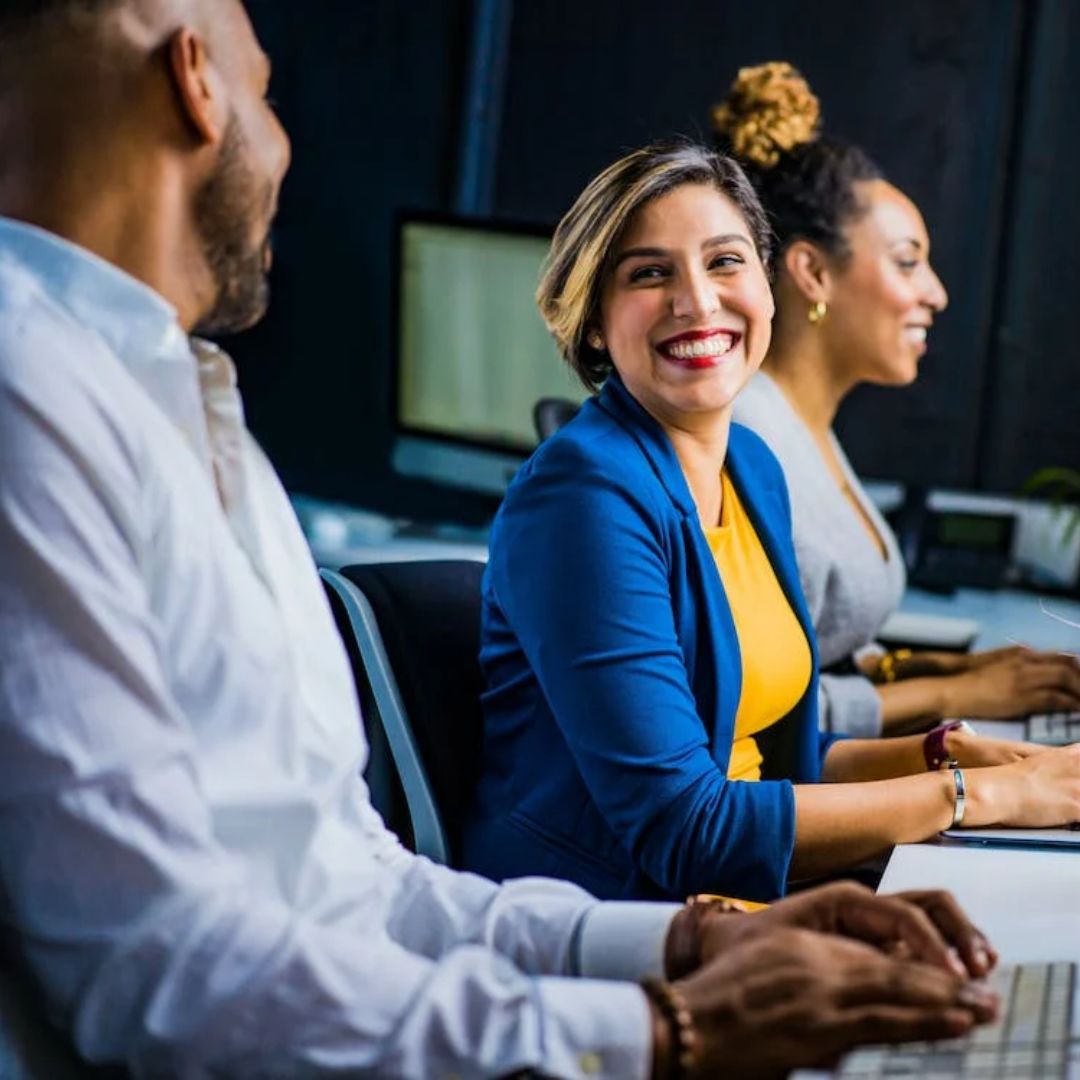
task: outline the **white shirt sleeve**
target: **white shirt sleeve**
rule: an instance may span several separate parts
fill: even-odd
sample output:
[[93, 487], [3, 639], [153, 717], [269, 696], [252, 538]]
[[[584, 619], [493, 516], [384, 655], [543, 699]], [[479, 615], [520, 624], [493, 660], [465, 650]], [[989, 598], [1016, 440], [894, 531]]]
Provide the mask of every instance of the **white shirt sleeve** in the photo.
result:
[[171, 690], [166, 668], [185, 659], [164, 656], [144, 576], [138, 453], [88, 399], [66, 404], [62, 424], [9, 385], [0, 384], [0, 911], [59, 1018], [91, 1061], [122, 1061], [137, 1075], [331, 1076], [367, 1072], [404, 1077], [491, 1076], [529, 1067], [554, 1076], [645, 1076], [649, 1060], [648, 1010], [643, 994], [634, 985], [538, 974], [572, 968], [570, 941], [591, 904], [579, 894], [551, 891], [548, 923], [527, 882], [503, 890], [397, 855], [400, 901], [392, 921], [346, 930], [320, 924], [257, 886], [213, 834], [192, 727]]

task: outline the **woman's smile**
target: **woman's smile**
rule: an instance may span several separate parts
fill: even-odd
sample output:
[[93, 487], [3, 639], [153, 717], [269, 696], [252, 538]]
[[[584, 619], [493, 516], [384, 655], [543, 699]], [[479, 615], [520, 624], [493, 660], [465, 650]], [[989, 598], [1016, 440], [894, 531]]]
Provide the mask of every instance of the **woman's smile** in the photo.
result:
[[678, 366], [699, 370], [715, 367], [732, 357], [743, 336], [740, 331], [723, 328], [686, 331], [665, 339], [653, 347], [666, 360]]

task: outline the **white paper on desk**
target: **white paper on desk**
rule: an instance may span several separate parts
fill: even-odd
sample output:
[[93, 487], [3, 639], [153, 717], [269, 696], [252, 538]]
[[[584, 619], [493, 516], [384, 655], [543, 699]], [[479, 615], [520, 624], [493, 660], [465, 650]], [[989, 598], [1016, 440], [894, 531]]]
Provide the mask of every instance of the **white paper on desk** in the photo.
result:
[[1072, 847], [1080, 849], [1080, 826], [1069, 828], [1034, 829], [986, 827], [988, 828], [954, 829], [945, 830], [941, 835], [949, 839], [969, 843], [993, 845], [1014, 846]]

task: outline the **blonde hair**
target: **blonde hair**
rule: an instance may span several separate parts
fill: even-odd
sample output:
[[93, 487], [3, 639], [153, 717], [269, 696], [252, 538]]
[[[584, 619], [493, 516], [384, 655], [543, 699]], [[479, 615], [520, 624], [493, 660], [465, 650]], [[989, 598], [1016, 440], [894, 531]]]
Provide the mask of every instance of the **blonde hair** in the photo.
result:
[[646, 204], [686, 184], [708, 184], [730, 199], [743, 214], [762, 264], [768, 265], [770, 250], [770, 230], [757, 195], [739, 165], [728, 156], [689, 142], [655, 144], [627, 155], [606, 168], [589, 183], [557, 226], [536, 296], [540, 312], [563, 357], [588, 389], [595, 392], [613, 368], [607, 352], [593, 348], [586, 339], [587, 331], [596, 324], [601, 290], [618, 244], [635, 213]]
[[781, 155], [817, 138], [821, 117], [820, 103], [797, 68], [786, 62], [770, 62], [740, 69], [725, 100], [712, 108], [711, 119], [714, 130], [728, 141], [737, 157], [764, 169], [775, 166]]

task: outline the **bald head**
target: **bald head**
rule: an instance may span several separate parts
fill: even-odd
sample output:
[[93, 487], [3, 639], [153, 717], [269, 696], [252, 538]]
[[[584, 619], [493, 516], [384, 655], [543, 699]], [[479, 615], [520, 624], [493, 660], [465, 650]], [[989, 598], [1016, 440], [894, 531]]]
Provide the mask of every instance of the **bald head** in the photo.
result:
[[0, 212], [41, 226], [84, 246], [154, 287], [176, 306], [185, 324], [233, 330], [254, 320], [265, 306], [265, 277], [269, 262], [269, 228], [289, 156], [288, 142], [267, 100], [269, 62], [257, 41], [242, 0], [0, 0]]
[[180, 26], [188, 26], [210, 41], [234, 34], [240, 27], [251, 31], [241, 0], [0, 0], [0, 91], [23, 84], [32, 77], [68, 68], [89, 43], [121, 57], [155, 46]]

